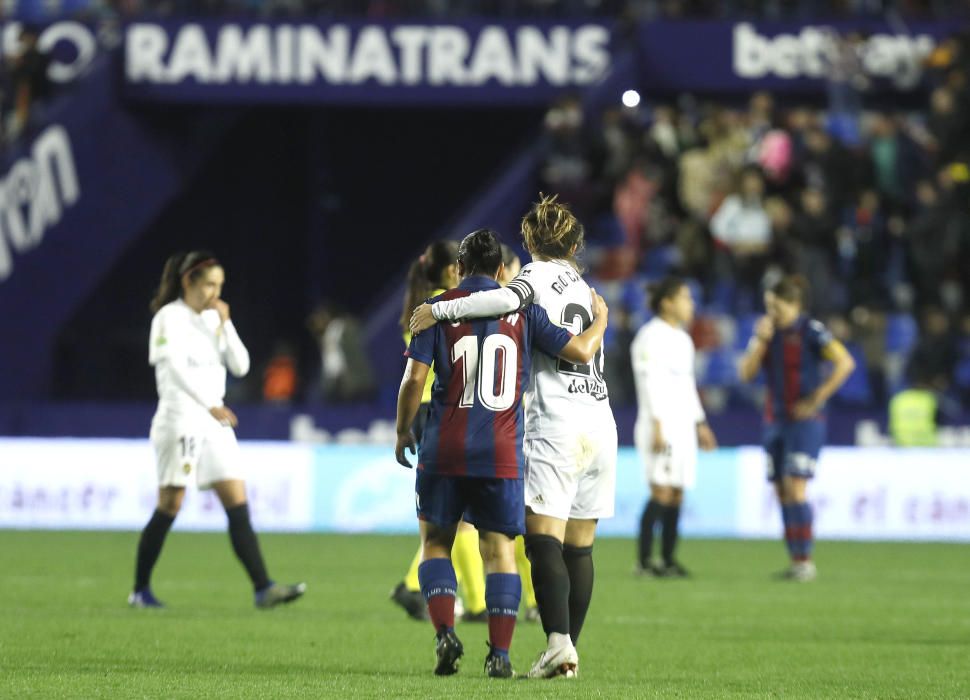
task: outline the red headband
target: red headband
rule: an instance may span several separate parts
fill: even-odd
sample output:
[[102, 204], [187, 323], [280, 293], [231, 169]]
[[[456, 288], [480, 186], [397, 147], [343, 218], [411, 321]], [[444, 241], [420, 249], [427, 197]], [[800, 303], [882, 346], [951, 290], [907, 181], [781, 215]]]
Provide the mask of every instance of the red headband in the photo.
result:
[[216, 258], [212, 257], [200, 261], [196, 263], [181, 273], [181, 277], [187, 275], [203, 267], [207, 267], [216, 265], [220, 264]]

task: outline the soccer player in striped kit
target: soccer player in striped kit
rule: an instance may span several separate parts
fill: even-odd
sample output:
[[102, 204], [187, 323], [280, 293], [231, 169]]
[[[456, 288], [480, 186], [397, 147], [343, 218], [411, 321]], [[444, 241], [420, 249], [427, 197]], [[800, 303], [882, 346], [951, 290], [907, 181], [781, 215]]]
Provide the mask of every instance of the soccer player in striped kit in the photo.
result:
[[[530, 670], [529, 677], [577, 676], [579, 659], [576, 647], [592, 598], [594, 571], [592, 552], [598, 520], [614, 515], [617, 449], [617, 434], [604, 377], [603, 355], [601, 351], [589, 362], [579, 363], [538, 355], [533, 364], [533, 378], [527, 396], [524, 450], [526, 457], [526, 549], [532, 565], [532, 576], [547, 645]], [[524, 242], [533, 259], [505, 288], [417, 307], [410, 326], [415, 333], [439, 320], [487, 317], [524, 310], [533, 302], [545, 310], [553, 323], [580, 333], [593, 323], [595, 294], [581, 277], [576, 257], [584, 243], [584, 226], [556, 196], [542, 196], [522, 219], [521, 230]]]
[[[785, 538], [791, 562], [781, 576], [794, 581], [812, 581], [818, 572], [812, 559], [813, 543], [813, 511], [806, 494], [807, 482], [812, 478], [826, 432], [824, 404], [845, 382], [855, 367], [854, 360], [842, 344], [836, 340], [822, 323], [806, 316], [807, 286], [801, 277], [785, 277], [765, 294], [766, 315], [758, 320], [747, 350], [740, 363], [739, 370], [742, 381], [751, 381], [763, 368], [767, 384], [764, 442], [767, 458], [768, 478], [774, 483], [781, 507]], [[823, 367], [826, 362], [831, 363], [831, 371], [826, 374]]]
[[[485, 564], [490, 651], [484, 665], [488, 677], [511, 677], [513, 673], [509, 653], [522, 587], [515, 567], [514, 538], [525, 530], [522, 441], [524, 430], [522, 397], [531, 380], [533, 348], [573, 363], [588, 363], [600, 348], [608, 312], [600, 296], [593, 296], [595, 319], [584, 333], [576, 337], [553, 323], [539, 306], [497, 317], [438, 324], [412, 338], [398, 400], [396, 460], [409, 467], [405, 450], [415, 451], [411, 426], [428, 370], [434, 365], [437, 375], [428, 420], [421, 442], [415, 488], [416, 505], [423, 545], [423, 558], [418, 574], [436, 633], [437, 675], [455, 674], [464, 649], [454, 630], [455, 572], [449, 555], [461, 519], [479, 529], [481, 554]], [[462, 280], [457, 288], [438, 297], [443, 300], [464, 298], [498, 288], [503, 269], [501, 247], [494, 233], [484, 228], [468, 235], [461, 243], [458, 260]]]

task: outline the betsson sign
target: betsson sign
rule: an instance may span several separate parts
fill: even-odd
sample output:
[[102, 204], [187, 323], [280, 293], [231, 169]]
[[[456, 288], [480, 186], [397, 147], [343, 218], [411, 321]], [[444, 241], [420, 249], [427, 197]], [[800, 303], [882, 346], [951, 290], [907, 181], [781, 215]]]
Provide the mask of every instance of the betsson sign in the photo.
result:
[[333, 97], [335, 89], [365, 86], [372, 88], [524, 88], [543, 87], [558, 88], [587, 85], [599, 79], [610, 66], [609, 29], [599, 24], [546, 26], [490, 24], [467, 25], [318, 24], [283, 24], [133, 23], [125, 29], [125, 74], [130, 93], [177, 96], [177, 88], [196, 86], [247, 88], [246, 92], [232, 94], [253, 98], [279, 96], [278, 88], [299, 88], [306, 94]]

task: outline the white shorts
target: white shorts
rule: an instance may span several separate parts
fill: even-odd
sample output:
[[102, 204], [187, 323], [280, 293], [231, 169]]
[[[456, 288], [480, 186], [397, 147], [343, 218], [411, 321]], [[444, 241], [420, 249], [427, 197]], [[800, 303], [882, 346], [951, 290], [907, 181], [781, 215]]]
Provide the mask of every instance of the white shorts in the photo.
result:
[[652, 429], [646, 429], [635, 429], [635, 441], [637, 449], [646, 467], [646, 476], [648, 483], [652, 485], [684, 489], [692, 489], [696, 483], [697, 440], [682, 439], [669, 442], [667, 451], [660, 453], [652, 452]]
[[197, 422], [152, 424], [150, 439], [156, 454], [159, 486], [184, 487], [194, 482], [201, 489], [211, 488], [214, 482], [243, 479], [239, 447], [234, 431], [231, 427], [219, 425], [213, 421], [213, 425], [200, 428]]
[[603, 428], [573, 435], [525, 439], [523, 446], [525, 461], [525, 503], [533, 512], [563, 520], [574, 519], [599, 519], [613, 517], [616, 485], [617, 433], [614, 424]]

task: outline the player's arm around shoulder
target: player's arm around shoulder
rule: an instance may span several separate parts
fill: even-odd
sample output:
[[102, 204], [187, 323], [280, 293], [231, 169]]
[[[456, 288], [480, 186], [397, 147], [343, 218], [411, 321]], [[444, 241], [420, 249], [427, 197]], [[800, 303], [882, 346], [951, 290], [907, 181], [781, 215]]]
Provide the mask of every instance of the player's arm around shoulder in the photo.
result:
[[607, 327], [609, 309], [603, 297], [596, 293], [595, 288], [590, 290], [594, 320], [591, 325], [582, 333], [570, 339], [560, 352], [559, 356], [575, 364], [586, 364], [593, 360], [603, 341], [603, 337]]

